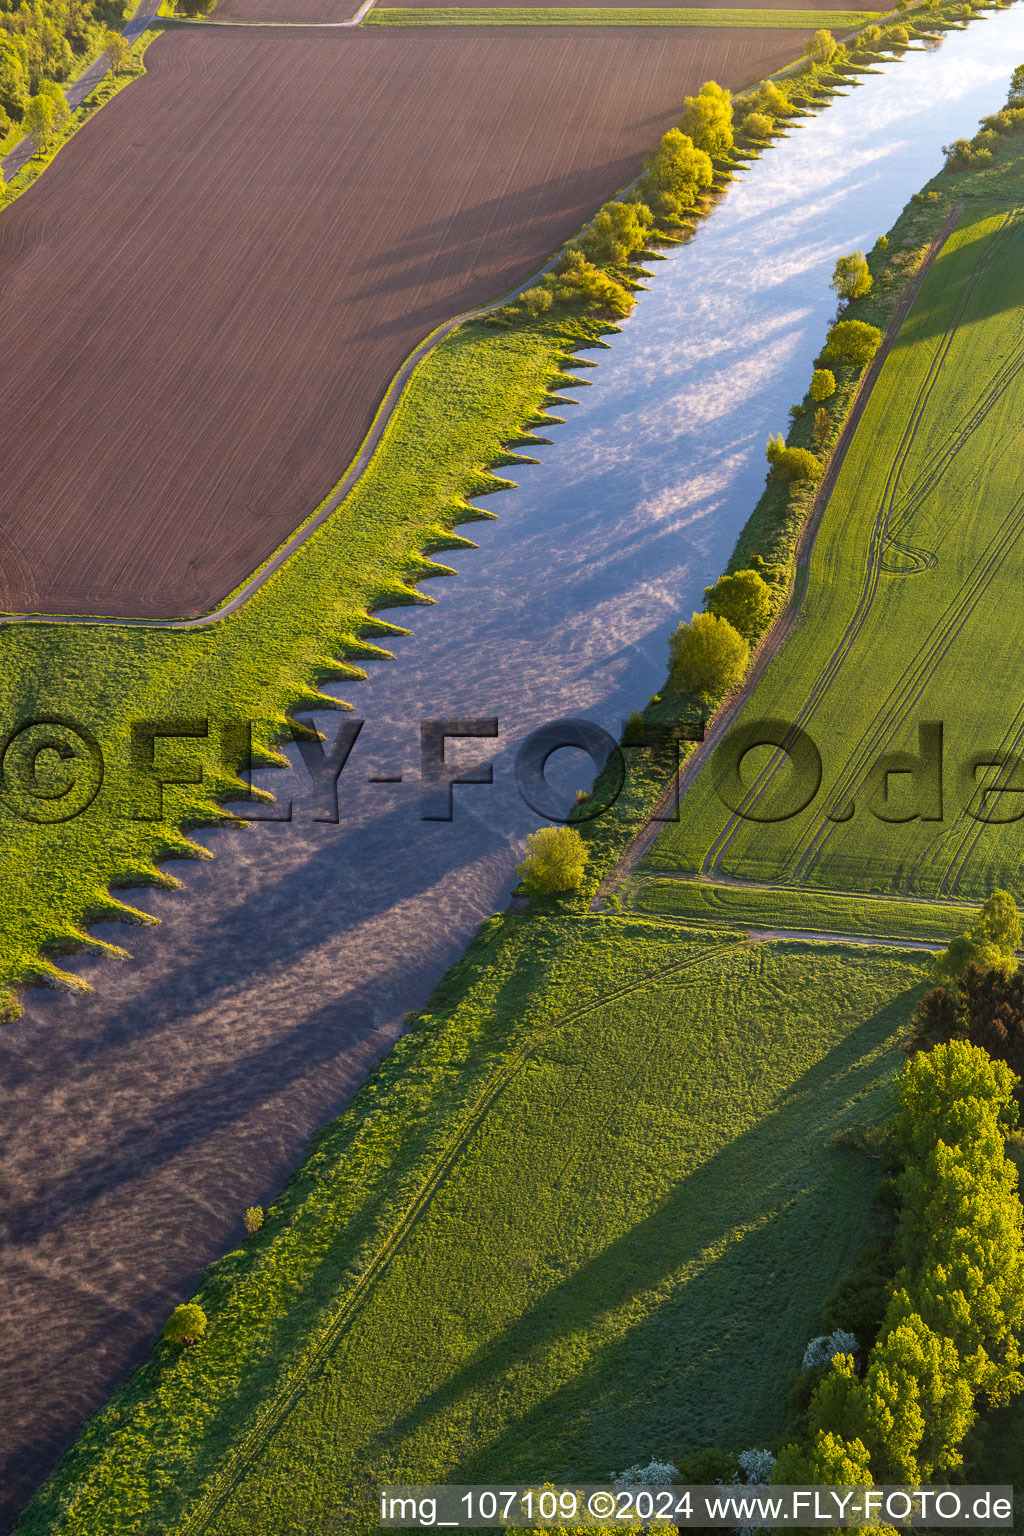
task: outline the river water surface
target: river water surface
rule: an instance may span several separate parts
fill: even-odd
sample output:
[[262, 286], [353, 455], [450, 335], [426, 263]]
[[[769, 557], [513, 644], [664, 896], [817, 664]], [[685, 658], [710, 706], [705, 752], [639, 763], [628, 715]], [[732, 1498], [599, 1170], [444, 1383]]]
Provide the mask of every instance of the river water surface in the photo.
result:
[[[827, 284], [836, 255], [871, 244], [941, 162], [941, 147], [1001, 103], [1012, 67], [1024, 58], [1024, 7], [953, 32], [937, 51], [912, 50], [794, 131], [745, 173], [691, 244], [655, 266], [650, 290], [599, 363], [539, 466], [516, 471], [521, 489], [487, 501], [501, 520], [472, 526], [480, 548], [451, 555], [460, 575], [428, 585], [438, 604], [395, 615], [412, 633], [344, 695], [367, 722], [342, 777], [340, 824], [310, 823], [300, 776], [274, 775], [274, 790], [296, 798], [292, 823], [204, 834], [216, 861], [178, 866], [188, 891], [135, 895], [163, 923], [157, 930], [107, 930], [135, 951], [132, 963], [72, 961], [97, 989], [89, 998], [31, 993], [23, 1020], [0, 1033], [0, 1286], [7, 1321], [0, 1369], [2, 1510], [9, 1519], [86, 1415], [104, 1399], [208, 1261], [239, 1241], [244, 1206], [270, 1202], [317, 1126], [337, 1113], [486, 915], [506, 903], [525, 833], [542, 823], [516, 796], [510, 764], [526, 732], [561, 715], [585, 716], [613, 730], [664, 680], [667, 635], [722, 569], [763, 484], [765, 437], [785, 427], [789, 402], [801, 398], [835, 303]], [[499, 741], [450, 746], [453, 762], [494, 761], [494, 785], [456, 788], [452, 823], [419, 820], [419, 722], [423, 717], [498, 717]], [[561, 789], [591, 781], [583, 754], [562, 752]], [[367, 777], [400, 774], [402, 785], [367, 784]]]

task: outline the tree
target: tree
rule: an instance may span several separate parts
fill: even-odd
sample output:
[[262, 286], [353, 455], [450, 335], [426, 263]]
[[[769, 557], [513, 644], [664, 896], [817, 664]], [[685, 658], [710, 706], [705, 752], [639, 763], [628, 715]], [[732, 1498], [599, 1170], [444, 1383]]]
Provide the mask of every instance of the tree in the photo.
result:
[[882, 29], [878, 26], [873, 24], [863, 28], [856, 38], [857, 45], [870, 49], [875, 48], [882, 39]]
[[784, 481], [790, 483], [817, 482], [823, 474], [823, 467], [816, 455], [808, 450], [797, 447], [785, 447], [774, 463], [774, 471]]
[[620, 266], [627, 262], [632, 253], [642, 250], [654, 221], [653, 212], [642, 202], [619, 201], [605, 204], [572, 244], [595, 263]]
[[658, 212], [675, 215], [694, 204], [700, 192], [711, 186], [713, 179], [713, 166], [708, 154], [695, 146], [692, 140], [678, 129], [672, 129], [665, 134], [660, 142], [645, 158], [642, 184], [646, 199]]
[[760, 141], [767, 140], [773, 132], [773, 121], [767, 114], [756, 111], [748, 114], [743, 121], [743, 131], [752, 139]]
[[882, 342], [882, 333], [878, 328], [858, 320], [840, 320], [831, 328], [822, 355], [822, 359], [864, 368], [871, 361]]
[[680, 131], [691, 139], [695, 146], [713, 158], [721, 158], [733, 147], [733, 111], [731, 93], [713, 81], [707, 81], [696, 96], [685, 98], [684, 111], [678, 126]]
[[587, 861], [587, 850], [580, 833], [572, 826], [542, 828], [527, 836], [525, 858], [516, 867], [516, 874], [531, 895], [553, 895], [579, 888]]
[[730, 692], [742, 679], [749, 660], [750, 646], [727, 619], [709, 613], [694, 613], [689, 624], [682, 622], [669, 640], [670, 666], [673, 681], [682, 691], [713, 697]]
[[786, 449], [785, 441], [781, 434], [770, 435], [767, 441], [765, 452], [768, 463], [773, 466], [777, 463]]
[[829, 64], [836, 54], [838, 45], [831, 31], [819, 28], [805, 46], [804, 53], [814, 64], [825, 66]]
[[197, 1303], [180, 1304], [175, 1308], [163, 1331], [163, 1338], [170, 1343], [186, 1346], [190, 1345], [206, 1333], [208, 1324], [206, 1314]]
[[1021, 945], [1022, 931], [1021, 920], [1013, 897], [1007, 891], [997, 889], [987, 898], [975, 923], [949, 945], [936, 962], [936, 973], [940, 978], [952, 980], [961, 975], [973, 964], [983, 970], [998, 969], [1005, 972], [1015, 971], [1018, 965], [1017, 952]]
[[1019, 99], [1024, 99], [1024, 63], [1015, 68], [1011, 77], [1008, 100], [1013, 103]]
[[27, 105], [29, 97], [28, 83], [21, 54], [13, 41], [6, 32], [0, 30], [0, 104], [6, 112], [17, 118], [21, 117]]
[[813, 428], [813, 438], [818, 449], [824, 449], [830, 438], [832, 430], [832, 421], [829, 411], [824, 407], [819, 407], [815, 414]]
[[906, 27], [895, 25], [886, 29], [883, 35], [892, 43], [899, 47], [909, 44], [909, 33]]
[[856, 251], [837, 260], [830, 285], [842, 300], [851, 301], [865, 296], [872, 288], [872, 277], [863, 251]]
[[626, 288], [608, 273], [595, 266], [577, 249], [569, 249], [559, 263], [555, 274], [544, 279], [544, 286], [549, 287], [557, 300], [567, 302], [575, 299], [582, 300], [586, 305], [620, 317], [628, 315], [632, 310], [636, 301]]
[[756, 104], [756, 110], [765, 114], [774, 119], [788, 116], [792, 111], [789, 101], [778, 85], [774, 81], [768, 80], [763, 82], [754, 96], [751, 100]]
[[[34, 134], [36, 151], [45, 151], [69, 114], [63, 95], [58, 92], [56, 97], [51, 90], [46, 89], [47, 82], [43, 82], [38, 93], [29, 100], [23, 119], [23, 125], [26, 131]], [[57, 96], [64, 109], [62, 114], [57, 100]]]
[[831, 370], [823, 368], [816, 368], [813, 373], [810, 388], [810, 394], [813, 401], [819, 402], [829, 398], [836, 392], [836, 380], [834, 374]]
[[109, 60], [112, 73], [118, 76], [130, 51], [130, 46], [122, 33], [114, 30], [107, 30], [104, 35], [103, 44], [103, 49]]
[[705, 600], [708, 611], [727, 620], [739, 634], [749, 638], [765, 628], [772, 616], [773, 606], [771, 589], [758, 572], [752, 569], [745, 569], [729, 574], [723, 574], [714, 586], [705, 587]]

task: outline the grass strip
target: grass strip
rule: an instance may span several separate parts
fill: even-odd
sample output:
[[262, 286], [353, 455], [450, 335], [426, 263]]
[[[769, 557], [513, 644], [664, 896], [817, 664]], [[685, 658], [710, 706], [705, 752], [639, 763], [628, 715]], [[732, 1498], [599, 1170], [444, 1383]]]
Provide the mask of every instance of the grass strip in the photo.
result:
[[885, 13], [870, 11], [815, 11], [732, 8], [594, 8], [548, 7], [518, 8], [436, 8], [372, 9], [361, 25], [374, 27], [405, 26], [551, 26], [712, 27], [811, 30], [825, 28], [850, 31], [867, 25]]

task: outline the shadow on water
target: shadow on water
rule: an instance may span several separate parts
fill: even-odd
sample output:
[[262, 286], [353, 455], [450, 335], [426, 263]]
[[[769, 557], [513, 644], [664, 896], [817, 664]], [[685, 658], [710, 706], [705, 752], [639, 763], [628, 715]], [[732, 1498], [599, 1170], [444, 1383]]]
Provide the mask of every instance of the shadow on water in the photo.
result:
[[[132, 963], [72, 962], [98, 989], [91, 997], [30, 994], [23, 1020], [0, 1033], [0, 1220], [15, 1220], [19, 1240], [0, 1249], [7, 1341], [0, 1369], [2, 1516], [11, 1516], [88, 1413], [100, 1403], [209, 1260], [237, 1243], [244, 1206], [272, 1199], [318, 1125], [337, 1113], [483, 919], [506, 901], [523, 836], [539, 824], [514, 793], [509, 763], [525, 733], [561, 715], [586, 716], [612, 729], [663, 682], [666, 636], [722, 569], [764, 480], [763, 443], [801, 394], [834, 304], [827, 282], [837, 254], [872, 242], [941, 162], [940, 144], [966, 133], [1001, 99], [1011, 67], [1024, 53], [1024, 14], [1011, 9], [871, 77], [821, 117], [804, 122], [747, 171], [691, 244], [654, 265], [649, 291], [598, 366], [538, 467], [514, 470], [521, 489], [486, 503], [500, 519], [475, 526], [480, 549], [456, 554], [460, 577], [433, 588], [438, 605], [400, 614], [413, 633], [392, 645], [396, 658], [339, 690], [367, 722], [352, 761], [342, 826], [313, 825], [300, 813], [291, 825], [202, 835], [217, 854], [214, 864], [186, 866], [186, 893], [136, 892], [130, 897], [163, 920], [159, 930], [104, 930], [135, 953]], [[438, 827], [418, 820], [419, 719], [459, 715], [500, 716], [495, 785], [456, 790], [455, 821]], [[578, 753], [557, 776], [563, 794], [588, 781]], [[402, 770], [402, 786], [366, 785], [365, 774]], [[453, 761], [480, 760], [479, 745], [452, 749]]]

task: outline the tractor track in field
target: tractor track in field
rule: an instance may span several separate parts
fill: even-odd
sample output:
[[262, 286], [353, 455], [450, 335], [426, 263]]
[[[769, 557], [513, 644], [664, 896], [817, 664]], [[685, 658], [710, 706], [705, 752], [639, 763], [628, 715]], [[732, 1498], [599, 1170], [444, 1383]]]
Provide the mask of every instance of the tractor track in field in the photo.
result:
[[209, 1475], [209, 1487], [201, 1493], [192, 1511], [180, 1523], [170, 1522], [167, 1536], [196, 1536], [206, 1531], [275, 1431], [280, 1427], [345, 1331], [375, 1283], [385, 1274], [393, 1258], [421, 1219], [478, 1128], [502, 1094], [537, 1050], [562, 1028], [615, 1001], [669, 977], [751, 946], [751, 939], [745, 935], [713, 946], [626, 984], [559, 1017], [523, 1043], [485, 1089], [391, 1233], [358, 1279], [339, 1311], [329, 1319], [310, 1350], [275, 1395], [243, 1440], [229, 1453], [224, 1464]]
[[[850, 651], [869, 619], [884, 569], [883, 558], [889, 543], [889, 524], [900, 474], [920, 429], [920, 425], [968, 305], [977, 288], [999, 251], [998, 244], [990, 244], [963, 288], [918, 394], [898, 449], [888, 473], [885, 489], [871, 530], [865, 576], [858, 603], [842, 635], [792, 724], [799, 729], [812, 719], [829, 692]], [[775, 752], [748, 790], [739, 808], [731, 815], [704, 858], [702, 874], [715, 873], [753, 807], [760, 801], [787, 760], [786, 744]], [[1017, 209], [1011, 210], [993, 239], [1001, 244], [1000, 239], [1015, 221]], [[975, 429], [994, 402], [994, 396], [971, 430]], [[796, 852], [802, 869], [807, 855]], [[818, 838], [822, 829], [820, 825], [812, 836]]]

